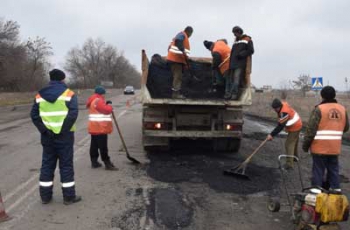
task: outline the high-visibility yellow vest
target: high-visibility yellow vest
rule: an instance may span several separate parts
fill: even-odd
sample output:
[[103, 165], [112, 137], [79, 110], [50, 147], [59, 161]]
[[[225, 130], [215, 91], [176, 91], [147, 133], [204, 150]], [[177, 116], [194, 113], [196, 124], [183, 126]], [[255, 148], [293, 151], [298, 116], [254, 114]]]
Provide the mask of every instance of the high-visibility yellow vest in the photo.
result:
[[[66, 107], [66, 102], [72, 101], [71, 100], [74, 94], [74, 92], [69, 89], [68, 89], [62, 93], [57, 99], [56, 101], [52, 103], [47, 101], [38, 94], [36, 96], [36, 103], [38, 103], [39, 107], [39, 114], [46, 128], [50, 130], [56, 134], [60, 134], [63, 124], [63, 123], [67, 115], [69, 110], [67, 106]], [[76, 127], [74, 123], [70, 131], [75, 131]]]

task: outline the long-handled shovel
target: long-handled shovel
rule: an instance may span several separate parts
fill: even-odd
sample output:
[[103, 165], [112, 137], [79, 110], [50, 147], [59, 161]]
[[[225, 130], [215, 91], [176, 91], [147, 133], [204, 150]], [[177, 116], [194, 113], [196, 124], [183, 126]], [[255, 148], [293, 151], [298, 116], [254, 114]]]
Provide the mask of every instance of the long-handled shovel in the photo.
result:
[[267, 139], [265, 139], [253, 152], [253, 153], [248, 156], [244, 162], [239, 165], [228, 170], [224, 170], [224, 175], [227, 175], [236, 177], [247, 180], [251, 180], [250, 179], [245, 173], [246, 168], [248, 164], [251, 160], [252, 158], [260, 149], [267, 141]]
[[186, 65], [189, 71], [191, 78], [195, 79], [195, 81], [199, 82], [203, 81], [194, 75], [196, 74], [193, 73], [189, 63], [189, 61], [187, 56], [184, 51], [183, 54], [185, 59]]
[[134, 158], [130, 156], [130, 155], [127, 148], [123, 137], [121, 131], [117, 122], [117, 120], [113, 111], [112, 112], [112, 116], [116, 127], [118, 132], [124, 148], [126, 153], [126, 157], [131, 161], [136, 164], [140, 164], [140, 162]]

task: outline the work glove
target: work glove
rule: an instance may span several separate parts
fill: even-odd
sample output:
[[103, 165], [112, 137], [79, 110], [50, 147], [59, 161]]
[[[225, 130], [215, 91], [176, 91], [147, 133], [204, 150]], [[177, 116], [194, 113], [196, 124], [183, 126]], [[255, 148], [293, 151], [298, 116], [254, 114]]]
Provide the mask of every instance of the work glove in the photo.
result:
[[109, 103], [111, 106], [112, 102], [112, 101], [108, 100], [109, 101], [106, 101], [107, 106]]

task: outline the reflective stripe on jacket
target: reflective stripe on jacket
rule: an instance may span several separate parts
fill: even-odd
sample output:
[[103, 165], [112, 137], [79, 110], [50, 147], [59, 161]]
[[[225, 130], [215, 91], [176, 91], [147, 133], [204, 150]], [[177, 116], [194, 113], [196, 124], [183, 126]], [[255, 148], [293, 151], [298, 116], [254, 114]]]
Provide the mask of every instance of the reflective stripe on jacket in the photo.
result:
[[282, 107], [279, 113], [279, 115], [283, 113], [289, 114], [288, 115], [284, 117], [280, 117], [279, 120], [280, 123], [284, 123], [287, 119], [287, 121], [285, 129], [287, 132], [291, 132], [300, 131], [302, 127], [302, 122], [300, 117], [296, 111], [286, 102], [282, 102]]
[[91, 134], [109, 134], [113, 132], [112, 119], [111, 114], [103, 114], [97, 111], [96, 107], [99, 100], [102, 100], [99, 98], [95, 98], [91, 103], [89, 107], [89, 113], [88, 132]]
[[336, 155], [340, 154], [341, 150], [341, 143], [343, 132], [346, 122], [346, 112], [345, 108], [341, 105], [336, 103], [325, 103], [327, 104], [322, 104], [318, 106], [321, 112], [321, 119], [319, 123], [317, 131], [313, 141], [312, 141], [310, 149], [312, 153], [322, 154], [327, 155]]
[[219, 69], [221, 74], [224, 74], [225, 71], [229, 69], [229, 64], [231, 49], [225, 42], [218, 40], [220, 41], [215, 42], [212, 52], [212, 53], [216, 52], [220, 54], [221, 58], [221, 62], [219, 65]]
[[[186, 61], [183, 53], [175, 44], [175, 38], [174, 38], [171, 43], [168, 50], [167, 60], [178, 63], [181, 63], [186, 64]], [[186, 33], [184, 32], [179, 32], [182, 33], [184, 36], [183, 44], [184, 48], [184, 51], [188, 57], [190, 54], [190, 45], [188, 37]]]
[[[46, 128], [50, 130], [56, 134], [60, 134], [63, 124], [64, 121], [67, 116], [69, 110], [65, 102], [69, 102], [72, 98], [74, 94], [74, 92], [69, 89], [67, 89], [58, 97], [56, 101], [52, 103], [47, 101], [38, 94], [36, 96], [36, 103], [39, 104], [39, 114]], [[70, 131], [75, 131], [76, 128], [74, 123]]]

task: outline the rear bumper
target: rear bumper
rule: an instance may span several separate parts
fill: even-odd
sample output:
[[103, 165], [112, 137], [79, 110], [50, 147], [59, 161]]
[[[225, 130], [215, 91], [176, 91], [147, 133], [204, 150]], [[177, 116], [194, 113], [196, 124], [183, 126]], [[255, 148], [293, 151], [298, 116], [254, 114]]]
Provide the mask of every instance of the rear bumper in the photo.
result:
[[206, 138], [210, 139], [217, 138], [224, 138], [222, 137], [230, 138], [234, 138], [241, 139], [242, 137], [242, 132], [240, 131], [180, 131], [150, 130], [144, 130], [144, 134], [145, 136], [154, 137], [163, 137], [184, 138]]

